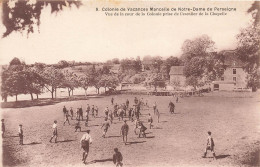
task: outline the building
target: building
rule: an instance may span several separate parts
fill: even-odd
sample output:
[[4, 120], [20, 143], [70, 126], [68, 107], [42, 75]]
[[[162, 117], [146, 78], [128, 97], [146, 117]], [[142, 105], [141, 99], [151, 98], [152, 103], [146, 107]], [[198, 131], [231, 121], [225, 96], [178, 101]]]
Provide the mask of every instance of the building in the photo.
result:
[[170, 78], [170, 84], [178, 87], [183, 87], [185, 86], [185, 82], [186, 78], [184, 75], [184, 66], [172, 66], [170, 70], [170, 74], [169, 72]]
[[212, 90], [218, 91], [216, 90], [223, 91], [230, 91], [241, 90], [246, 89], [247, 83], [246, 79], [247, 75], [243, 68], [243, 62], [237, 59], [235, 55], [235, 51], [233, 50], [228, 50], [224, 51], [221, 51], [219, 54], [223, 56], [224, 60], [223, 67], [223, 75], [215, 81], [212, 82]]

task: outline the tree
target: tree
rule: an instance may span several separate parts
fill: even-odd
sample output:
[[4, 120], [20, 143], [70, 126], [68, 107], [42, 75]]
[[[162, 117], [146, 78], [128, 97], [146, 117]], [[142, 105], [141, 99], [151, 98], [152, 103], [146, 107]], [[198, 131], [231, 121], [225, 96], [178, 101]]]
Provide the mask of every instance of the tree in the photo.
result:
[[157, 72], [157, 73], [161, 71], [161, 67], [163, 63], [162, 57], [158, 56], [152, 58], [152, 63], [151, 61], [152, 65], [151, 67], [153, 68], [151, 69], [153, 72]]
[[221, 67], [220, 62], [217, 58], [216, 53], [212, 51], [214, 51], [214, 41], [212, 41], [207, 35], [203, 35], [201, 36], [196, 38], [192, 40], [187, 40], [183, 43], [182, 50], [183, 51], [182, 58], [184, 61], [184, 74], [187, 79], [185, 84], [192, 86], [196, 89], [196, 87], [200, 86], [214, 80], [215, 79], [219, 76], [221, 71], [220, 69]]
[[138, 58], [136, 60], [132, 58], [131, 59], [125, 58], [127, 59], [122, 59], [120, 62], [120, 66], [123, 73], [131, 71], [134, 71], [136, 74], [136, 72], [140, 72], [142, 68], [142, 66], [141, 62], [140, 57], [136, 57]]
[[95, 67], [94, 63], [92, 67], [89, 71], [88, 74], [88, 75], [90, 78], [90, 84], [96, 88], [98, 94], [99, 94], [99, 90], [102, 86], [102, 82], [104, 81], [101, 80], [102, 76], [102, 69], [97, 70]]
[[111, 65], [110, 67], [107, 63], [103, 65], [102, 69], [102, 73], [105, 74], [109, 74], [110, 73]]
[[103, 85], [103, 81], [101, 79], [102, 76], [101, 73], [95, 73], [97, 74], [96, 77], [94, 77], [92, 81], [93, 83], [93, 85], [96, 89], [98, 94], [99, 94], [99, 90]]
[[112, 89], [116, 88], [117, 85], [118, 87], [119, 82], [118, 78], [114, 75], [108, 74], [110, 75], [102, 75], [101, 78], [100, 82], [103, 88], [104, 86], [106, 92], [106, 88], [114, 88]]
[[62, 82], [64, 79], [64, 74], [60, 71], [62, 70], [56, 69], [55, 68], [51, 66], [52, 67], [46, 67], [43, 72], [42, 75], [43, 79], [44, 77], [45, 84], [46, 85], [44, 85], [47, 90], [51, 93], [52, 99], [54, 98], [54, 92], [55, 94], [55, 99], [56, 97], [56, 92], [57, 88], [61, 87], [63, 82]]
[[134, 62], [134, 65], [133, 65], [136, 72], [140, 72], [142, 69], [142, 63], [139, 55]]
[[162, 75], [159, 73], [154, 73], [152, 74], [148, 77], [146, 81], [148, 84], [148, 85], [153, 86], [155, 91], [157, 91], [157, 87], [165, 87], [165, 82], [162, 78]]
[[10, 61], [9, 66], [19, 65], [23, 65], [22, 64], [20, 60], [21, 59], [19, 59], [15, 57], [16, 58], [14, 58]]
[[60, 60], [62, 61], [59, 61], [57, 66], [59, 67], [57, 68], [62, 68], [60, 69], [65, 68], [69, 66], [69, 63], [66, 61], [64, 60]]
[[10, 62], [8, 68], [4, 69], [2, 76], [1, 95], [5, 102], [6, 100], [7, 102], [7, 97], [10, 96], [16, 96], [16, 101], [18, 100], [17, 96], [20, 94], [25, 94], [27, 93], [26, 84], [26, 76], [24, 71], [25, 69], [25, 63], [21, 63], [21, 61], [17, 58], [13, 58]]
[[183, 59], [188, 59], [188, 60], [195, 56], [197, 56], [204, 57], [208, 55], [208, 53], [213, 52], [215, 49], [214, 44], [215, 46], [215, 42], [211, 40], [211, 38], [207, 35], [203, 35], [191, 40], [185, 40], [182, 46], [182, 50], [183, 54], [181, 55], [185, 58]]
[[25, 83], [25, 78], [22, 70], [18, 70], [10, 68], [10, 69], [3, 71], [2, 76], [1, 94], [4, 101], [7, 101], [7, 97], [10, 96], [16, 96], [16, 101], [18, 100], [17, 96], [20, 94], [26, 94]]
[[254, 1], [251, 6], [248, 10], [247, 13], [251, 13], [253, 18], [253, 24], [255, 25], [259, 24], [260, 16], [260, 2], [258, 1]]
[[35, 99], [33, 98], [33, 94], [35, 94], [37, 95], [37, 99], [38, 99], [38, 95], [41, 94], [44, 86], [45, 81], [44, 80], [40, 74], [41, 73], [38, 73], [36, 69], [32, 68], [27, 68], [23, 71], [25, 78], [25, 86], [26, 92], [30, 94], [31, 96], [31, 100]]
[[38, 31], [39, 31], [41, 12], [43, 8], [49, 5], [51, 6], [51, 13], [56, 13], [62, 11], [64, 7], [70, 7], [74, 4], [78, 9], [82, 4], [80, 0], [62, 0], [56, 1], [46, 0], [47, 1], [40, 0], [36, 0], [35, 4], [28, 1], [20, 0], [16, 1], [8, 0], [4, 0], [2, 3], [2, 22], [5, 27], [6, 27], [6, 31], [3, 35], [4, 38], [13, 32], [21, 32], [21, 33], [25, 31], [27, 32], [27, 36], [35, 31], [35, 26], [38, 26]]
[[83, 88], [85, 92], [85, 97], [87, 94], [87, 90], [90, 85], [91, 87], [92, 81], [92, 79], [90, 75], [86, 73], [84, 76], [80, 76], [79, 79], [80, 88], [81, 86]]
[[187, 77], [185, 81], [187, 85], [188, 85], [192, 86], [196, 91], [196, 88], [199, 84], [199, 79], [198, 81], [197, 77], [193, 76], [188, 76], [190, 77]]
[[113, 60], [112, 58], [112, 63], [115, 64], [120, 64], [120, 62], [118, 58], [114, 58]]
[[70, 96], [72, 92], [72, 96], [73, 94], [73, 90], [79, 86], [79, 79], [77, 75], [72, 72], [70, 72], [67, 70], [63, 72], [64, 78], [64, 80], [62, 84], [62, 87], [64, 87], [68, 89], [68, 95]]
[[253, 21], [249, 24], [249, 26], [241, 30], [237, 37], [238, 44], [237, 45], [237, 52], [238, 58], [244, 62], [245, 64], [244, 68], [247, 73], [248, 71], [247, 82], [247, 86], [252, 88], [253, 92], [254, 90], [255, 92], [260, 85], [259, 81], [260, 77], [259, 73], [256, 71], [259, 69], [260, 55], [260, 45], [259, 47], [260, 39], [260, 23], [259, 25], [260, 12], [259, 10], [260, 2], [256, 0], [248, 10], [247, 12], [251, 14], [252, 14]]

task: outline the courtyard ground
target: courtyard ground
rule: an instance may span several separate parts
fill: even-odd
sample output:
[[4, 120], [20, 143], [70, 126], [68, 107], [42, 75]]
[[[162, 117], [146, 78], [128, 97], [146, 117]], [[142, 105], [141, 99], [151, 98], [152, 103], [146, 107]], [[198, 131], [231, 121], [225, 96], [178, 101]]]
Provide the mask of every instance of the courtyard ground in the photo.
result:
[[[259, 166], [260, 126], [260, 99], [259, 93], [239, 93], [213, 92], [204, 95], [203, 97], [187, 97], [179, 99], [179, 103], [175, 103], [175, 98], [171, 97], [149, 96], [137, 96], [148, 100], [150, 108], [141, 111], [142, 114], [140, 118], [145, 122], [145, 126], [148, 127], [148, 113], [152, 114], [154, 121], [154, 129], [147, 129], [147, 138], [138, 138], [134, 133], [134, 123], [130, 121], [127, 122], [130, 127], [128, 139], [129, 143], [125, 146], [120, 135], [120, 129], [123, 122], [116, 120], [111, 126], [107, 134], [107, 138], [101, 138], [102, 134], [101, 125], [104, 119], [104, 109], [107, 105], [112, 110], [110, 99], [114, 97], [116, 103], [120, 104], [129, 99], [131, 106], [135, 95], [120, 95], [92, 98], [85, 100], [63, 102], [51, 105], [43, 106], [37, 106], [25, 108], [13, 108], [2, 109], [1, 117], [5, 119], [6, 129], [6, 137], [2, 140], [3, 148], [3, 165], [7, 166], [107, 166], [114, 166], [111, 160], [113, 153], [113, 148], [117, 147], [124, 157], [123, 162], [124, 166], [199, 166]], [[81, 122], [82, 132], [74, 132], [75, 119], [71, 121], [71, 125], [67, 124], [63, 127], [63, 114], [62, 109], [64, 105], [68, 108], [73, 107], [74, 111], [78, 107], [82, 106], [85, 112], [87, 104], [94, 105], [99, 107], [99, 118], [93, 118], [90, 116], [89, 127], [85, 127], [83, 122]], [[86, 165], [81, 162], [82, 152], [80, 148], [80, 139], [87, 129], [90, 129], [93, 142], [90, 147], [90, 154], [86, 161], [90, 162]], [[207, 133], [210, 129], [215, 142], [215, 150], [218, 160], [213, 160], [211, 152], [207, 153], [209, 158], [201, 158], [206, 144]], [[52, 133], [52, 125], [54, 120], [58, 120], [58, 143], [48, 143]], [[24, 146], [19, 146], [18, 127], [19, 124], [23, 124], [24, 134]], [[159, 124], [157, 118], [153, 115], [152, 104], [156, 101], [161, 115]], [[172, 99], [176, 106], [176, 114], [170, 114], [167, 106]]]

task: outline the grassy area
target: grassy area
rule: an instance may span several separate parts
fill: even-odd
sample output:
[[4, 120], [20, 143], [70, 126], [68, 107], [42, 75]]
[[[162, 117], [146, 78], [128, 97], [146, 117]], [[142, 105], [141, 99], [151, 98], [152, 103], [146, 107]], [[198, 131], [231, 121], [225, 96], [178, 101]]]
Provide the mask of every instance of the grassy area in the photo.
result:
[[[85, 166], [81, 161], [82, 151], [79, 144], [80, 139], [86, 130], [90, 128], [93, 139], [93, 143], [90, 147], [90, 154], [87, 160], [90, 162], [87, 166], [114, 166], [110, 160], [112, 156], [114, 147], [118, 147], [124, 158], [123, 162], [125, 166], [238, 166], [246, 166], [259, 165], [260, 125], [259, 106], [260, 108], [259, 94], [253, 93], [241, 95], [242, 94], [235, 94], [231, 96], [225, 96], [222, 92], [206, 94], [202, 97], [195, 97], [179, 98], [180, 102], [176, 104], [176, 114], [169, 114], [168, 104], [171, 100], [175, 102], [174, 97], [146, 96], [136, 96], [141, 97], [148, 101], [150, 107], [142, 110], [141, 120], [144, 121], [145, 126], [148, 127], [148, 113], [151, 113], [154, 119], [154, 129], [147, 129], [147, 138], [137, 138], [133, 131], [134, 127], [133, 122], [128, 121], [130, 128], [128, 139], [128, 145], [124, 145], [119, 134], [123, 122], [115, 120], [107, 134], [107, 138], [101, 138], [102, 134], [101, 125], [104, 119], [104, 109], [107, 105], [112, 110], [110, 99], [114, 97], [116, 103], [120, 104], [129, 99], [131, 106], [133, 103], [134, 95], [121, 95], [109, 96], [98, 98], [90, 98], [87, 100], [67, 101], [45, 106], [37, 106], [26, 108], [10, 108], [2, 109], [2, 116], [5, 120], [7, 133], [3, 141], [4, 155], [4, 165], [17, 166]], [[94, 118], [90, 117], [89, 127], [84, 127], [84, 122], [81, 122], [82, 132], [74, 132], [75, 119], [71, 121], [71, 125], [67, 125], [63, 126], [63, 117], [62, 108], [63, 106], [76, 108], [82, 106], [85, 112], [87, 104], [94, 105], [99, 107], [99, 118]], [[218, 160], [215, 161], [210, 158], [201, 158], [206, 142], [208, 130], [212, 131], [212, 135], [215, 141], [215, 150]], [[57, 144], [48, 142], [52, 134], [52, 125], [54, 120], [58, 120], [58, 131], [59, 135]], [[19, 145], [19, 139], [17, 136], [19, 123], [23, 123], [24, 133], [24, 146]], [[159, 124], [157, 118], [153, 114], [152, 105], [156, 100], [161, 115]], [[208, 156], [213, 157], [209, 152]]]

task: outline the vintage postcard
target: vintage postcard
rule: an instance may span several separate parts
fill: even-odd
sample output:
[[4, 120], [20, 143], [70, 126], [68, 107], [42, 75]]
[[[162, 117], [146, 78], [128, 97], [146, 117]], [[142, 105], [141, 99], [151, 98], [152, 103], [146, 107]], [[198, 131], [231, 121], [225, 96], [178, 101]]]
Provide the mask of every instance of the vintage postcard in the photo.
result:
[[55, 166], [70, 167], [87, 166], [91, 167], [108, 166], [124, 167], [191, 166], [246, 166], [260, 166], [260, 65], [260, 21], [260, 1], [124, 1], [50, 0], [1, 0], [0, 37], [1, 133], [0, 137], [1, 149], [1, 166]]

